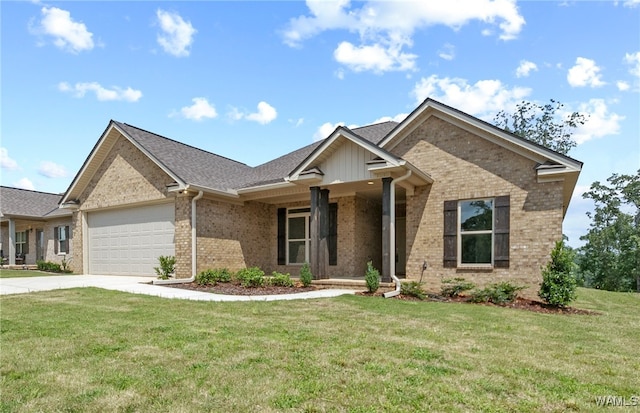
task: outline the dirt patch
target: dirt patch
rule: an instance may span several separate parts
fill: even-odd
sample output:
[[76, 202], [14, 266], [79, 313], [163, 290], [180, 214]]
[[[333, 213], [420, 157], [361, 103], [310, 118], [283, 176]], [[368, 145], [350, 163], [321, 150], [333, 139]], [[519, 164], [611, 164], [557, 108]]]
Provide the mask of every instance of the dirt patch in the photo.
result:
[[[562, 308], [551, 306], [540, 301], [518, 297], [514, 302], [501, 305], [490, 303], [472, 303], [467, 296], [461, 296], [453, 298], [449, 298], [434, 294], [427, 294], [427, 298], [423, 300], [416, 297], [401, 294], [392, 298], [406, 301], [445, 302], [452, 302], [465, 303], [498, 307], [513, 308], [539, 313], [554, 314], [559, 314], [594, 315], [600, 315], [601, 313], [595, 311], [580, 309], [572, 307], [566, 307]], [[359, 292], [355, 295], [378, 297], [382, 297], [382, 293], [378, 292], [374, 293], [364, 292]]]
[[318, 288], [314, 286], [305, 287], [301, 285], [297, 285], [293, 287], [270, 286], [258, 287], [244, 287], [238, 283], [219, 283], [215, 285], [201, 285], [193, 282], [192, 283], [166, 284], [162, 286], [219, 294], [232, 295], [242, 295], [246, 296], [257, 295], [267, 295], [290, 294], [317, 290]]

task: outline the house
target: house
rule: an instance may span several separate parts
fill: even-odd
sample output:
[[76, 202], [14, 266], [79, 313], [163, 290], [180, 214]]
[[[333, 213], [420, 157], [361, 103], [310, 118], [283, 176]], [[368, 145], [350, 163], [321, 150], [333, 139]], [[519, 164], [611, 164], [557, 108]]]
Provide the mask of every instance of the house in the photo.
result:
[[72, 212], [58, 207], [63, 195], [0, 186], [0, 247], [3, 265], [34, 265], [39, 260], [61, 263], [63, 259], [69, 260], [72, 252], [70, 239]]
[[159, 255], [176, 255], [176, 278], [186, 278], [208, 268], [228, 268], [232, 270], [250, 266], [297, 275], [304, 261], [310, 263], [314, 278], [363, 277], [367, 261], [372, 261], [387, 282], [393, 274], [439, 286], [441, 278], [464, 277], [479, 285], [504, 280], [536, 287], [554, 243], [562, 238], [562, 223], [583, 163], [513, 135], [433, 99], [427, 99], [400, 123], [387, 122], [356, 128], [337, 127], [329, 137], [254, 168], [121, 122], [111, 120], [61, 200], [61, 206], [73, 211], [72, 242], [76, 254], [72, 264], [77, 272], [96, 274], [129, 274], [152, 275]]

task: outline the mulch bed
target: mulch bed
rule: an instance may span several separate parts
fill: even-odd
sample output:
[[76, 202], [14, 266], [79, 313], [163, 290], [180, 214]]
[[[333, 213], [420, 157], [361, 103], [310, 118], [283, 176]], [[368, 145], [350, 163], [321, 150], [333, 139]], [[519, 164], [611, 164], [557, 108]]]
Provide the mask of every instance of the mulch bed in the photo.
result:
[[[248, 296], [253, 295], [267, 295], [290, 294], [316, 290], [321, 288], [315, 286], [303, 287], [300, 283], [292, 287], [266, 286], [262, 287], [244, 287], [238, 283], [219, 283], [215, 285], [202, 285], [192, 282], [193, 283], [170, 284], [162, 285], [166, 287], [178, 288], [219, 294]], [[560, 308], [548, 305], [540, 301], [518, 297], [514, 302], [502, 305], [498, 305], [491, 303], [479, 303], [479, 305], [495, 306], [519, 309], [539, 313], [554, 314], [577, 315], [599, 315], [599, 312], [569, 307]], [[468, 296], [461, 296], [453, 298], [445, 297], [435, 294], [428, 294], [426, 300], [421, 300], [417, 297], [399, 294], [391, 299], [410, 301], [452, 302], [476, 304], [470, 302]], [[359, 291], [355, 295], [375, 297], [382, 297], [383, 292], [371, 293]]]

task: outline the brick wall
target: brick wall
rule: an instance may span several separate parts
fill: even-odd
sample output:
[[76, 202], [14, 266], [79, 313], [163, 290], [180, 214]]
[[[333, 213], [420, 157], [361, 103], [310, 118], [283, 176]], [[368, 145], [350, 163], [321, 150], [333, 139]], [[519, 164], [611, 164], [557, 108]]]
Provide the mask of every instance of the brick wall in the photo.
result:
[[[430, 289], [439, 290], [441, 278], [464, 277], [480, 286], [504, 280], [530, 286], [525, 294], [531, 296], [536, 295], [541, 278], [540, 268], [545, 265], [556, 240], [562, 238], [562, 182], [538, 183], [536, 179], [535, 162], [463, 130], [436, 117], [431, 117], [391, 150], [434, 178], [434, 185], [417, 188], [413, 196], [407, 196], [407, 278], [416, 279], [421, 276], [417, 270], [425, 259], [429, 266], [423, 278]], [[468, 270], [443, 267], [443, 203], [447, 200], [469, 199], [499, 196], [510, 195], [510, 269]]]

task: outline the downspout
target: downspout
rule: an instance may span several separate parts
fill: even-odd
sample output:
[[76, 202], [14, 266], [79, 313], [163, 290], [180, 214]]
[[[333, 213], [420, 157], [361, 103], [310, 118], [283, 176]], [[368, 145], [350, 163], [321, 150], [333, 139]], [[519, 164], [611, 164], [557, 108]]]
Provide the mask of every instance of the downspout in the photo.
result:
[[166, 284], [189, 283], [194, 281], [195, 279], [197, 268], [197, 217], [196, 202], [204, 196], [203, 191], [199, 191], [198, 195], [193, 198], [191, 202], [191, 250], [192, 276], [189, 278], [184, 278], [164, 280], [154, 280], [153, 283], [159, 285]]
[[413, 171], [408, 170], [406, 174], [400, 177], [393, 179], [390, 184], [390, 196], [391, 200], [390, 205], [390, 253], [393, 257], [390, 261], [390, 275], [395, 284], [395, 290], [387, 292], [383, 294], [384, 298], [390, 298], [399, 295], [401, 290], [401, 282], [395, 274], [396, 267], [395, 256], [396, 243], [395, 238], [395, 184], [404, 180], [410, 177]]

